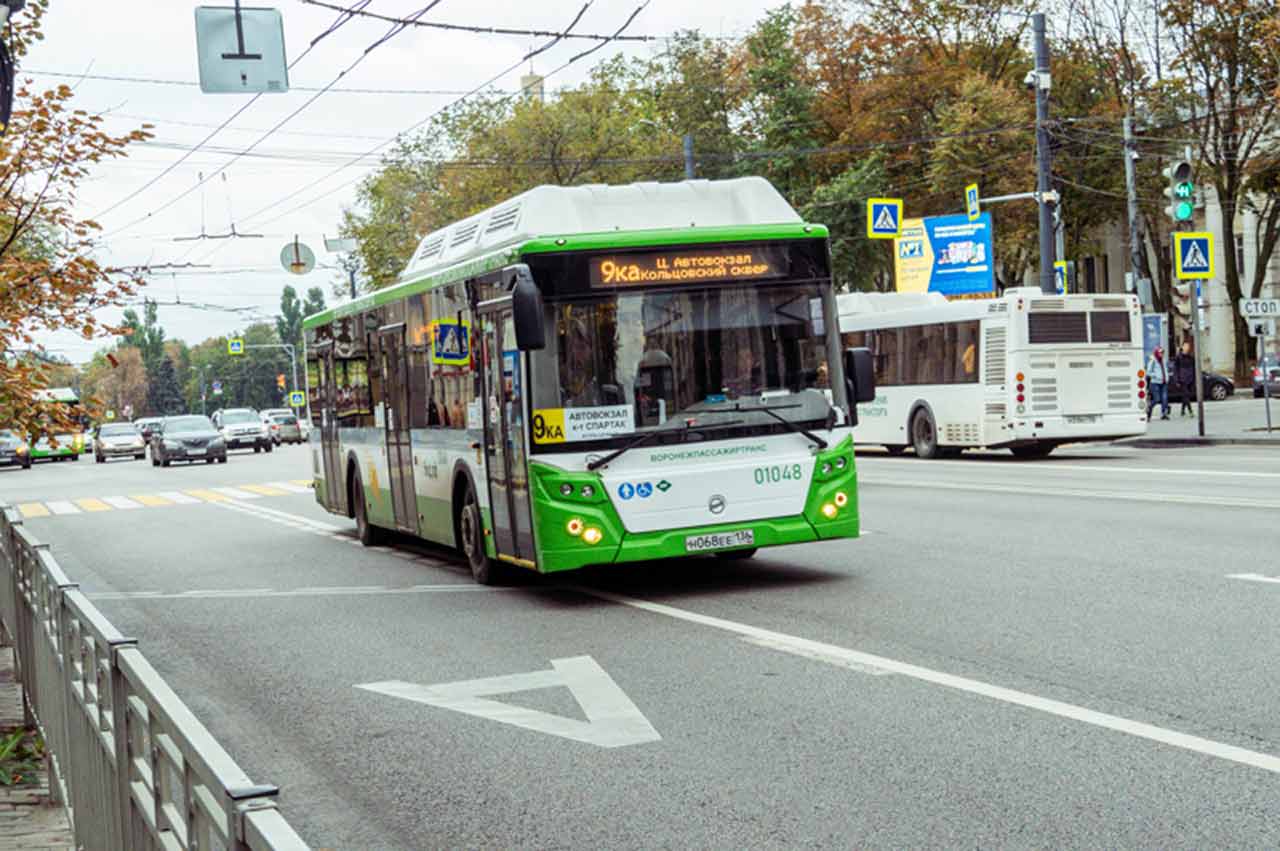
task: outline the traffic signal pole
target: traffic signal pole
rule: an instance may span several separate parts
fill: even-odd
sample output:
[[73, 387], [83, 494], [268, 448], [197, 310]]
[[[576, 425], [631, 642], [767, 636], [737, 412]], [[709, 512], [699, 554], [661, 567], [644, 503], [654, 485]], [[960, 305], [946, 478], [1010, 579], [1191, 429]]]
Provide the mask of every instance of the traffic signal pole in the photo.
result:
[[1044, 294], [1056, 294], [1054, 270], [1055, 254], [1054, 211], [1053, 207], [1056, 202], [1051, 199], [1051, 155], [1048, 125], [1050, 84], [1049, 52], [1046, 37], [1046, 19], [1044, 13], [1037, 13], [1032, 16], [1035, 48], [1034, 82], [1036, 101], [1037, 186], [1039, 215], [1040, 288]]

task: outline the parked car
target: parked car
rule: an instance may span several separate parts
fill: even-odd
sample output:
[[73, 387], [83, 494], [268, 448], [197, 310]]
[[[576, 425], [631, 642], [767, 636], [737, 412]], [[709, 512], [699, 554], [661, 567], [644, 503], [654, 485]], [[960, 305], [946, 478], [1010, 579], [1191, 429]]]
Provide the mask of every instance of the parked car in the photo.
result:
[[[1221, 374], [1205, 371], [1203, 375], [1205, 400], [1212, 400], [1221, 401], [1233, 395], [1235, 391], [1234, 382], [1229, 378]], [[1168, 388], [1168, 397], [1171, 404], [1182, 401], [1182, 387], [1175, 383], [1171, 383]], [[1193, 385], [1190, 395], [1190, 401], [1194, 401], [1195, 393]]]
[[1263, 373], [1267, 374], [1266, 388], [1270, 396], [1275, 397], [1280, 396], [1280, 357], [1268, 355], [1253, 368], [1252, 382], [1253, 396], [1256, 398], [1264, 396]]
[[174, 461], [225, 463], [227, 459], [227, 444], [223, 437], [213, 425], [209, 418], [201, 415], [185, 415], [164, 418], [153, 430], [150, 444], [152, 465], [168, 467]]
[[144, 442], [149, 444], [154, 426], [158, 424], [163, 418], [159, 417], [148, 417], [135, 420], [134, 423], [141, 435]]
[[302, 441], [305, 442], [309, 441], [313, 427], [310, 421], [304, 418], [298, 418], [298, 423]]
[[273, 445], [269, 430], [261, 420], [259, 414], [252, 408], [221, 409], [213, 414], [212, 424], [222, 434], [228, 449], [245, 448], [252, 448], [255, 453], [263, 451], [271, 452]]
[[93, 433], [93, 446], [96, 463], [104, 463], [108, 458], [130, 456], [137, 460], [143, 460], [146, 456], [146, 444], [141, 433], [135, 424], [130, 422], [103, 423]]
[[16, 433], [7, 429], [0, 429], [0, 466], [19, 466], [23, 469], [30, 469], [32, 463], [29, 444], [26, 440]]
[[268, 428], [274, 444], [278, 446], [283, 443], [301, 443], [303, 439], [297, 418], [291, 413], [263, 413], [262, 418], [264, 423]]

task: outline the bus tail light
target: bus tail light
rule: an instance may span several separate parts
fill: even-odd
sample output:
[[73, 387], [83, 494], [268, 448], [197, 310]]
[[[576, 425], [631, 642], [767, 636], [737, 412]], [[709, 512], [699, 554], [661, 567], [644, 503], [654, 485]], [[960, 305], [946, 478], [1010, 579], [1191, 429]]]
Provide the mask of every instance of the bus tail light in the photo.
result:
[[1147, 396], [1145, 392], [1140, 390], [1138, 393], [1138, 397], [1139, 399], [1143, 399]]
[[1144, 380], [1143, 379], [1139, 379], [1137, 383], [1137, 385], [1140, 390], [1145, 388], [1146, 384]]
[[1020, 393], [1024, 392], [1025, 388], [1024, 384], [1020, 383], [1016, 385], [1016, 389], [1019, 394]]
[[1141, 369], [1140, 368], [1137, 372], [1137, 377], [1140, 379], [1145, 377], [1145, 370]]
[[1020, 392], [1016, 397], [1016, 401], [1019, 403], [1025, 403], [1025, 396]]
[[1017, 382], [1023, 382], [1025, 378], [1024, 373], [1018, 372], [1015, 377]]

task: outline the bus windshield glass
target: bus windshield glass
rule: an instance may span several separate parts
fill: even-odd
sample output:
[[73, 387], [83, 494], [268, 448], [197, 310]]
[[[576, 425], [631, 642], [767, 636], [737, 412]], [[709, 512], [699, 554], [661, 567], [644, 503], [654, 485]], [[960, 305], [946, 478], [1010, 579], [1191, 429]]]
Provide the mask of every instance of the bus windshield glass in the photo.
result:
[[[532, 354], [533, 408], [532, 436], [538, 450], [602, 448], [619, 444], [676, 419], [699, 426], [700, 439], [786, 431], [778, 416], [800, 426], [825, 424], [832, 407], [820, 285], [808, 283], [757, 284], [655, 291], [620, 290], [548, 305], [547, 349]], [[669, 428], [674, 436], [690, 430]]]

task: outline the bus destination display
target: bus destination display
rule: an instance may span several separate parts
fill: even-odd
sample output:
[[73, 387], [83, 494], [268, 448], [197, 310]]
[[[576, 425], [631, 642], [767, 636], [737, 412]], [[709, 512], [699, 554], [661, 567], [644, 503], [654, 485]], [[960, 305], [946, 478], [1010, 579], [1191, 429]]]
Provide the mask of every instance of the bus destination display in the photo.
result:
[[727, 246], [710, 249], [688, 249], [593, 257], [589, 264], [590, 286], [595, 287], [616, 287], [689, 283], [732, 280], [752, 280], [781, 277], [787, 273], [786, 255], [781, 249], [756, 246]]

